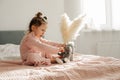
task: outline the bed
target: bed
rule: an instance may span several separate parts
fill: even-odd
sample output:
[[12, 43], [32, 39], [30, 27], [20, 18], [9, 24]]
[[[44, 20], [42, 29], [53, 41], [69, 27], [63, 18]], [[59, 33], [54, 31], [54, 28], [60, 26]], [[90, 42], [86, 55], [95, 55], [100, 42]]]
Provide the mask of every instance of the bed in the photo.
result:
[[[85, 55], [81, 53], [74, 53], [74, 60], [68, 63], [60, 64], [53, 64], [49, 66], [40, 66], [36, 67], [30, 66], [22, 65], [20, 56], [19, 47], [19, 43], [22, 38], [23, 34], [24, 36], [24, 31], [3, 31], [1, 32], [0, 30], [0, 80], [120, 80], [120, 59], [119, 59], [112, 57], [107, 57], [92, 55]], [[5, 36], [10, 37], [6, 39], [4, 35], [7, 34], [7, 35]], [[9, 34], [7, 33], [9, 32]], [[16, 38], [17, 36], [17, 40]]]

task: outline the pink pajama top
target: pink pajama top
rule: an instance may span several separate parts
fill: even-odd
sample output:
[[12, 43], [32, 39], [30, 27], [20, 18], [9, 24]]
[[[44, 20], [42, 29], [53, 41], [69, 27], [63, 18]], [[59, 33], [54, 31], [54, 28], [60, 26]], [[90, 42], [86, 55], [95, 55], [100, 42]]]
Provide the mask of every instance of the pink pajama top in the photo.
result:
[[63, 45], [62, 44], [54, 42], [49, 41], [44, 39], [41, 37], [42, 38], [37, 38], [35, 37], [34, 32], [32, 32], [27, 34], [23, 37], [23, 38], [20, 45], [20, 52], [23, 63], [30, 64], [35, 64], [33, 63], [37, 62], [41, 65], [45, 63], [46, 64], [51, 64], [51, 61], [50, 60], [52, 56], [54, 53], [58, 53], [59, 51], [59, 47]]

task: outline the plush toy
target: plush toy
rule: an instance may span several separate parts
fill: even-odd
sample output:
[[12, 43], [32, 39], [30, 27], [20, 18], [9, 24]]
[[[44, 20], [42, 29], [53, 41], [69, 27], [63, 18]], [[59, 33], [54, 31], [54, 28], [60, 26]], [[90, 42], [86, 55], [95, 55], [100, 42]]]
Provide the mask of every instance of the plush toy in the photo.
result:
[[73, 52], [74, 48], [73, 50], [74, 46], [73, 48], [74, 44], [72, 43], [67, 44], [64, 48], [65, 50], [65, 52], [61, 52], [57, 54], [61, 56], [61, 59], [63, 62], [64, 63], [68, 62], [73, 61], [73, 54], [74, 50]]
[[73, 60], [74, 46], [74, 42], [79, 34], [79, 33], [84, 27], [84, 21], [85, 15], [81, 15], [76, 18], [75, 19], [71, 21], [65, 12], [62, 16], [61, 23], [61, 32], [63, 40], [63, 41], [66, 45], [65, 48], [65, 52], [61, 53], [57, 53], [62, 57], [61, 59], [64, 63], [67, 62], [72, 61]]

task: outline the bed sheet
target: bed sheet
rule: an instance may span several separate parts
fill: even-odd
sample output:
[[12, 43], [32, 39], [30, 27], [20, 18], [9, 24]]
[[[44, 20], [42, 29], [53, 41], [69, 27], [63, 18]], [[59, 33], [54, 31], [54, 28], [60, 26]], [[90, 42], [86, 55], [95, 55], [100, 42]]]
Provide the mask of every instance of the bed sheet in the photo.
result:
[[53, 64], [49, 66], [40, 66], [36, 67], [30, 66], [26, 66], [21, 64], [21, 60], [11, 61], [0, 61], [0, 80], [120, 80], [120, 60], [112, 57], [106, 57], [91, 55], [86, 55], [74, 54], [74, 60], [72, 62], [61, 64]]

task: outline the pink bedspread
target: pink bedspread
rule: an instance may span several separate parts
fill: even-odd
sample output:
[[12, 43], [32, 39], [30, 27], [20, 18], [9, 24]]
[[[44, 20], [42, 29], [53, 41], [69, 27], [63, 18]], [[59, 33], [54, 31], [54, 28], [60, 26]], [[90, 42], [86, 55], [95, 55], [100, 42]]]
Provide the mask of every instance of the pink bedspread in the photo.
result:
[[62, 64], [54, 64], [50, 66], [43, 66], [37, 67], [21, 65], [21, 62], [19, 61], [10, 62], [0, 61], [0, 80], [120, 80], [120, 60], [115, 58], [109, 57], [105, 57], [90, 55], [80, 55], [76, 54], [73, 62], [67, 63], [60, 65]]

